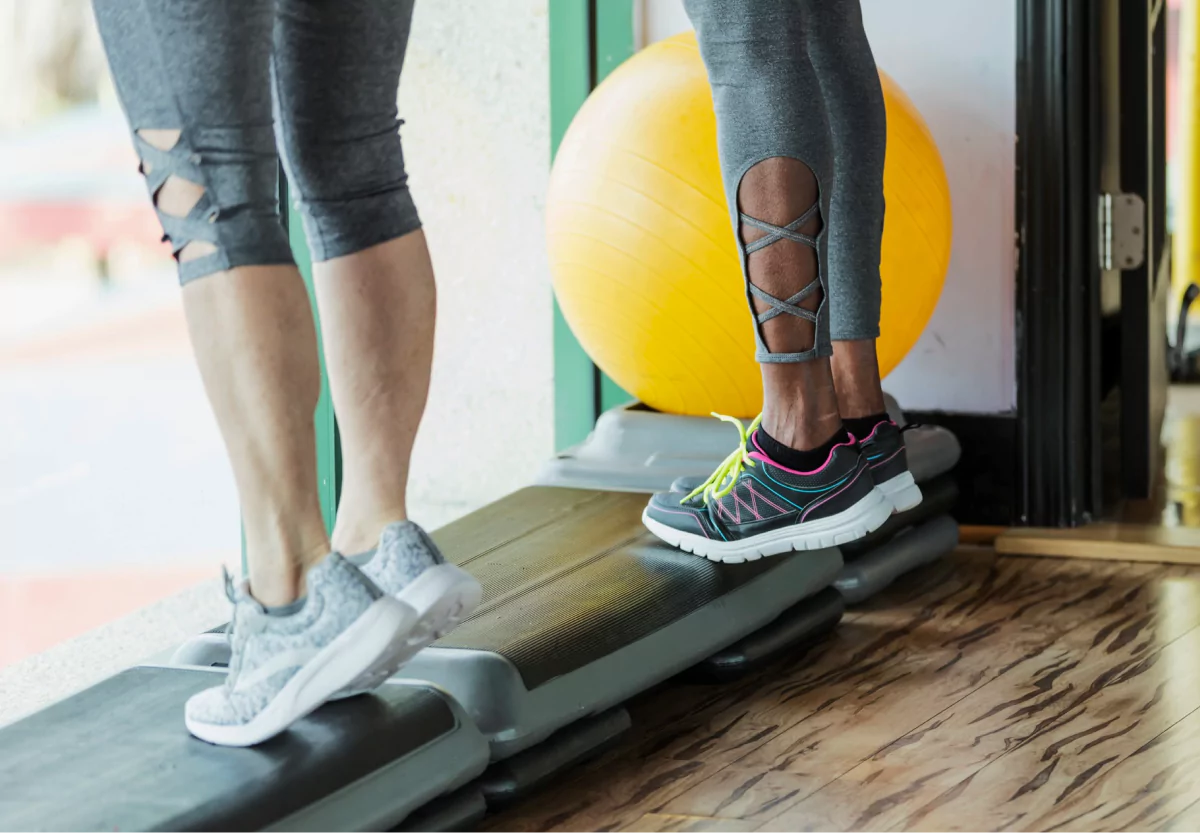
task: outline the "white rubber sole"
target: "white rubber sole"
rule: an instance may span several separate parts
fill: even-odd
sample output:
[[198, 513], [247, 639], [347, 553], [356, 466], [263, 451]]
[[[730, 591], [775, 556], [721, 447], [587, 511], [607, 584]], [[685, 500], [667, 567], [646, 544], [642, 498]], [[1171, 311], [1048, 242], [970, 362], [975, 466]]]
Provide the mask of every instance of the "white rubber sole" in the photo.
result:
[[344, 631], [299, 669], [264, 709], [249, 722], [237, 725], [221, 725], [186, 719], [187, 729], [198, 738], [216, 745], [241, 747], [252, 746], [270, 739], [315, 710], [340, 690], [370, 688], [370, 680], [383, 680], [394, 674], [409, 656], [407, 639], [418, 621], [417, 613], [409, 606], [389, 596], [378, 599]]
[[[399, 601], [412, 609], [416, 615], [412, 628], [405, 636], [401, 666], [423, 649], [452, 630], [475, 610], [482, 598], [482, 587], [471, 574], [452, 564], [445, 563], [427, 569], [396, 596]], [[345, 688], [331, 699], [342, 699], [362, 694], [375, 689], [398, 669], [387, 671], [381, 668], [375, 676], [368, 677], [358, 685]]]
[[471, 615], [482, 600], [482, 588], [477, 579], [469, 573], [452, 564], [445, 563], [427, 569], [416, 579], [402, 590], [397, 598], [412, 608], [418, 614], [418, 623], [411, 638], [424, 647], [450, 632], [464, 619]]
[[855, 505], [833, 516], [768, 531], [755, 536], [734, 541], [713, 540], [701, 535], [676, 529], [649, 517], [647, 508], [642, 515], [643, 524], [654, 534], [667, 543], [710, 560], [727, 563], [740, 563], [778, 554], [827, 548], [855, 541], [878, 529], [892, 515], [892, 504], [879, 489], [875, 488]]
[[877, 484], [877, 488], [885, 495], [892, 504], [895, 512], [903, 512], [913, 509], [922, 502], [923, 495], [911, 472], [907, 471], [882, 483]]

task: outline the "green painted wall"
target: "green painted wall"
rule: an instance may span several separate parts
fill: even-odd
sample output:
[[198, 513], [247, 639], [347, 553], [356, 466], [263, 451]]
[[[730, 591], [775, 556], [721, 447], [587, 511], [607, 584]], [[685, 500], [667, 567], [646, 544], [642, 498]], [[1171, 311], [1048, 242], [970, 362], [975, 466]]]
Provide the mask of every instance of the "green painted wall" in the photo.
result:
[[[633, 0], [550, 0], [550, 44], [552, 153], [556, 152], [567, 127], [593, 87], [635, 52]], [[554, 312], [555, 387], [555, 445], [560, 450], [584, 440], [601, 411], [632, 398], [595, 367], [574, 337], [555, 303]]]
[[[592, 86], [590, 61], [591, 17], [589, 0], [549, 0], [551, 153], [553, 158], [574, 115], [585, 100]], [[594, 422], [596, 405], [595, 396], [594, 366], [572, 334], [555, 300], [553, 310], [555, 447], [560, 450], [576, 443], [586, 437]]]
[[[309, 293], [317, 331], [321, 378], [321, 392], [315, 412], [317, 472], [322, 511], [327, 528], [332, 532], [340, 487], [340, 447], [335, 416], [330, 394], [321, 340], [321, 325], [313, 285], [311, 256], [304, 235], [300, 216], [293, 201], [285, 198], [283, 209], [287, 211], [287, 225], [292, 252]], [[286, 186], [280, 190], [286, 195]]]

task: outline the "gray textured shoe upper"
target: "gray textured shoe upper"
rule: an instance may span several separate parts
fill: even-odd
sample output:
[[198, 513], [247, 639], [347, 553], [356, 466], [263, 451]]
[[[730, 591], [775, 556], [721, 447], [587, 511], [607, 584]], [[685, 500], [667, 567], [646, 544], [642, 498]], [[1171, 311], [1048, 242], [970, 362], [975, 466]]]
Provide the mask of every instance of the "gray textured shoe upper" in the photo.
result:
[[226, 592], [234, 606], [230, 635], [232, 651], [229, 669], [224, 685], [204, 691], [189, 700], [187, 708], [189, 718], [211, 724], [232, 725], [247, 723], [264, 709], [301, 667], [357, 620], [383, 594], [360, 570], [337, 554], [331, 554], [307, 573], [307, 596], [297, 611], [288, 615], [271, 615], [251, 596], [246, 581], [236, 587], [226, 572]]
[[446, 562], [444, 558], [430, 536], [416, 523], [406, 520], [390, 524], [383, 530], [377, 550], [352, 557], [352, 561], [361, 566], [363, 572], [385, 592], [393, 596], [399, 593], [427, 569]]

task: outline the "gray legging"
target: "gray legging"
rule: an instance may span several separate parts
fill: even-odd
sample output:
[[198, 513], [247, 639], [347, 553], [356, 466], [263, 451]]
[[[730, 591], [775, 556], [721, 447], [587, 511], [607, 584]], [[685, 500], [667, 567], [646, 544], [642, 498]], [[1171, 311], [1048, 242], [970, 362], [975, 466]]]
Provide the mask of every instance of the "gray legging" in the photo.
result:
[[[859, 0], [684, 0], [695, 29], [713, 92], [724, 183], [736, 237], [740, 221], [768, 233], [742, 250], [743, 271], [750, 253], [785, 238], [815, 246], [824, 298], [815, 314], [796, 305], [815, 291], [814, 284], [786, 300], [772, 297], [747, 281], [748, 301], [756, 297], [771, 307], [755, 318], [759, 362], [795, 362], [831, 354], [833, 340], [875, 339], [879, 334], [880, 292], [879, 261], [884, 212], [882, 181], [886, 141], [886, 116], [876, 67], [863, 27]], [[819, 212], [828, 221], [815, 239], [795, 232], [811, 218], [807, 214], [783, 229], [739, 213], [737, 194], [743, 177], [752, 166], [770, 157], [789, 157], [805, 163], [815, 174], [820, 193]], [[815, 348], [801, 353], [771, 353], [764, 344], [760, 324], [783, 313], [815, 322]]]
[[[119, 96], [127, 115], [153, 198], [172, 174], [203, 186], [205, 194], [184, 218], [158, 212], [177, 257], [190, 242], [205, 241], [213, 251], [179, 263], [181, 282], [238, 266], [291, 263], [290, 248], [277, 216], [277, 144], [298, 200], [315, 260], [346, 255], [415, 230], [420, 224], [407, 184], [398, 131], [396, 97], [411, 21], [414, 0], [93, 0]], [[735, 231], [741, 222], [768, 232], [743, 250], [743, 268], [750, 253], [785, 238], [816, 247], [823, 299], [815, 314], [798, 306], [816, 287], [810, 286], [788, 299], [775, 298], [747, 281], [747, 294], [770, 305], [755, 327], [760, 362], [798, 361], [831, 354], [830, 339], [871, 339], [878, 336], [880, 289], [878, 268], [883, 217], [882, 173], [886, 138], [882, 94], [856, 0], [686, 0], [713, 88], [723, 173]], [[814, 239], [798, 232], [811, 215], [782, 228], [739, 213], [736, 198], [743, 175], [756, 163], [776, 155], [801, 160], [817, 175], [823, 229]], [[783, 313], [815, 321], [814, 349], [799, 353], [770, 353], [763, 342], [760, 324]], [[173, 148], [160, 151], [139, 134], [140, 130], [181, 130]]]
[[[397, 90], [411, 22], [412, 0], [96, 0], [94, 9], [115, 82], [153, 199], [172, 174], [202, 186], [206, 192], [185, 218], [158, 212], [165, 234], [178, 258], [181, 282], [239, 266], [290, 263], [293, 257], [278, 215], [277, 146], [282, 148], [288, 177], [299, 202], [312, 254], [317, 261], [349, 254], [416, 230], [421, 225], [407, 185], [398, 131]], [[180, 139], [170, 150], [159, 150], [137, 132], [142, 130], [180, 130]], [[193, 259], [179, 254], [189, 243], [205, 241], [209, 252]]]

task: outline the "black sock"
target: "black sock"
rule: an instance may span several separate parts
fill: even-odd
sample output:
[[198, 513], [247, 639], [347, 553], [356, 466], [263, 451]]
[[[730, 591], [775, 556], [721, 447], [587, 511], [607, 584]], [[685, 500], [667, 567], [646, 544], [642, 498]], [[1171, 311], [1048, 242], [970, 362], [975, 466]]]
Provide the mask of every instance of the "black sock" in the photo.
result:
[[887, 412], [875, 415], [857, 418], [843, 418], [843, 424], [847, 431], [859, 442], [866, 440], [880, 423], [891, 419]]
[[813, 471], [826, 463], [835, 445], [849, 442], [850, 438], [845, 428], [839, 428], [829, 440], [818, 447], [810, 450], [797, 450], [784, 445], [773, 438], [760, 426], [751, 439], [752, 448], [755, 441], [764, 453], [775, 462], [788, 468], [803, 472]]

